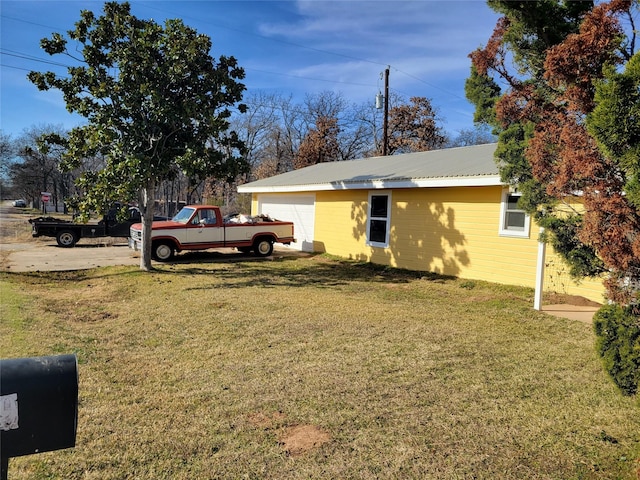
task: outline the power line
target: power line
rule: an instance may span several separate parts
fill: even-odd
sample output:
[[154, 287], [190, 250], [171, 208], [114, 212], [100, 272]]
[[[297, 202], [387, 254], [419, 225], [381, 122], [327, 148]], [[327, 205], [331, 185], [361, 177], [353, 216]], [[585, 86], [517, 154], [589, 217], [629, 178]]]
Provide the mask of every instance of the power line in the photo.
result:
[[0, 47], [0, 54], [12, 57], [33, 61], [40, 63], [51, 64], [49, 65], [59, 66], [67, 68], [70, 68], [70, 66], [62, 63], [51, 60], [42, 59], [25, 53], [19, 52], [13, 50], [1, 49]]
[[41, 27], [60, 31], [61, 30], [65, 30], [60, 28], [42, 24], [14, 17], [9, 16], [2, 14], [0, 14], [0, 18], [16, 21], [33, 25]]
[[254, 71], [267, 74], [301, 79], [315, 81], [331, 83], [343, 84], [357, 86], [372, 87], [375, 85], [371, 84], [341, 81], [332, 79], [325, 79], [309, 77], [283, 73], [281, 72], [272, 72], [253, 68], [249, 67], [241, 67], [248, 71]]
[[418, 81], [433, 88], [441, 91], [459, 99], [466, 100], [466, 98], [461, 97], [461, 96], [442, 88], [428, 82], [407, 72], [405, 72], [394, 67], [393, 68], [394, 70]]
[[[201, 19], [149, 5], [144, 5], [145, 8], [186, 19], [192, 20], [216, 27], [239, 33], [246, 36], [251, 36], [277, 43], [320, 53], [382, 66], [390, 66], [397, 72], [453, 97], [464, 100], [466, 99], [452, 92], [437, 86], [423, 79], [385, 63], [363, 58], [331, 51], [267, 36], [222, 24]], [[255, 69], [248, 67], [242, 67], [248, 71], [255, 71], [272, 75], [283, 76], [321, 82], [359, 86], [371, 87], [374, 85], [361, 83], [340, 81], [333, 79], [326, 79], [307, 77]], [[12, 20], [55, 30], [65, 30], [59, 28], [10, 16], [0, 14], [0, 18]], [[30, 59], [42, 63], [48, 63], [69, 68], [68, 65], [41, 60], [34, 57], [26, 58], [26, 53], [24, 59]], [[397, 91], [393, 87], [392, 90]]]
[[16, 70], [20, 70], [28, 72], [30, 72], [33, 70], [24, 68], [5, 64], [4, 63], [0, 63], [0, 66], [6, 68], [11, 68]]
[[[372, 84], [341, 81], [333, 79], [323, 79], [290, 74], [279, 72], [275, 72], [252, 68], [250, 67], [241, 67], [247, 71], [253, 71], [271, 75], [302, 79], [306, 80], [341, 84], [357, 86], [370, 87], [375, 86]], [[72, 66], [62, 63], [43, 59], [21, 52], [10, 50], [0, 49], [0, 54], [46, 64], [68, 68]], [[20, 67], [12, 67], [18, 69]], [[3, 65], [9, 67], [11, 66], [5, 65]]]
[[[321, 49], [262, 35], [221, 24], [183, 15], [179, 13], [170, 11], [153, 6], [146, 5], [144, 7], [171, 15], [176, 15], [182, 18], [195, 20], [200, 22], [246, 35], [253, 36], [270, 41], [326, 54], [377, 65], [388, 66], [388, 64], [380, 62]], [[393, 66], [393, 70], [404, 75], [458, 99], [467, 100], [461, 96], [435, 85], [427, 81]], [[367, 84], [362, 84], [304, 77], [296, 77], [299, 78], [316, 81], [321, 81], [368, 87], [373, 85]], [[261, 71], [264, 73], [279, 75], [286, 75], [273, 72]]]
[[[246, 36], [253, 36], [273, 42], [308, 50], [358, 61], [378, 65], [387, 65], [379, 62], [308, 46], [292, 42], [288, 42], [275, 38], [269, 37], [244, 30], [208, 21], [204, 21], [159, 8], [146, 5], [144, 7], [171, 15], [176, 15], [182, 18], [188, 19], [190, 18], [215, 27], [234, 31]], [[366, 87], [376, 87], [371, 83], [351, 82], [333, 79], [327, 79], [297, 75], [251, 68], [252, 67], [242, 67], [248, 72], [259, 72], [263, 74], [302, 79], [310, 81]], [[49, 60], [42, 59], [29, 54], [12, 50], [0, 49], [0, 53], [9, 56], [35, 62], [67, 68], [71, 66], [62, 63]], [[393, 70], [397, 72], [456, 98], [463, 99], [462, 97], [428, 82], [412, 74], [393, 67]], [[41, 27], [56, 30], [61, 30], [51, 26], [14, 17], [4, 15], [0, 15], [0, 17]], [[31, 70], [10, 65], [2, 64], [3, 67], [11, 68], [19, 70], [29, 71]], [[390, 88], [394, 91], [402, 94], [398, 89]]]
[[163, 9], [153, 6], [145, 5], [146, 8], [172, 15], [176, 15], [184, 19], [189, 19], [197, 21], [217, 27], [240, 33], [244, 35], [251, 36], [278, 43], [321, 53], [373, 64], [378, 65], [385, 66], [388, 64], [348, 55], [330, 51], [292, 42], [287, 41], [263, 35], [233, 27], [209, 21], [205, 21], [200, 18], [196, 18]]

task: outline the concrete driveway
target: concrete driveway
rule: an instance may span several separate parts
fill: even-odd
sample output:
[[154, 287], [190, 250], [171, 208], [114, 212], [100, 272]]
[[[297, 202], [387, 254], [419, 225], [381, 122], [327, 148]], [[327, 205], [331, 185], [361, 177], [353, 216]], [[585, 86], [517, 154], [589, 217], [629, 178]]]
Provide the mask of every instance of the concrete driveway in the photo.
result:
[[[105, 239], [101, 242], [96, 239], [83, 239], [73, 248], [59, 248], [53, 238], [46, 242], [35, 238], [31, 243], [0, 243], [0, 268], [5, 271], [17, 272], [60, 271], [80, 270], [106, 266], [135, 265], [140, 265], [140, 253], [129, 249], [125, 239], [116, 240], [112, 239]], [[273, 256], [265, 258], [239, 252], [235, 249], [229, 248], [192, 252], [184, 252], [176, 256], [171, 263], [206, 262], [261, 261], [288, 256], [298, 256], [306, 254], [281, 246], [275, 246]]]
[[0, 253], [2, 260], [2, 269], [6, 271], [21, 272], [78, 270], [105, 266], [122, 265], [138, 265], [140, 261], [139, 255], [130, 250], [124, 241], [111, 243], [93, 243], [79, 244], [73, 248], [61, 248], [57, 246], [55, 240], [43, 241], [34, 239], [31, 243], [0, 243]]

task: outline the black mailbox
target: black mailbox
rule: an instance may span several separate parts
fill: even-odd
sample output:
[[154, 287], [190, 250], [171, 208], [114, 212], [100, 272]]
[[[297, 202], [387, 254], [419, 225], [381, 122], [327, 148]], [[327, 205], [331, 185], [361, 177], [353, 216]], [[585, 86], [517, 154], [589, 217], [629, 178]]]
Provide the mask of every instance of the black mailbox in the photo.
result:
[[67, 448], [75, 446], [78, 406], [78, 379], [77, 360], [75, 355], [62, 355], [28, 358], [6, 359], [0, 360], [0, 453], [3, 469], [7, 468], [9, 457], [13, 457]]

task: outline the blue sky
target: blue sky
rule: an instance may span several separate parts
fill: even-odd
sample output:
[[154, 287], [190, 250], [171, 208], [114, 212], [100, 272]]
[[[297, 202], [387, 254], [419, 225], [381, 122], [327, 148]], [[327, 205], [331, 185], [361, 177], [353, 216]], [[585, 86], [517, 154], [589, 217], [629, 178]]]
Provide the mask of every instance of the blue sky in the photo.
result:
[[[245, 83], [248, 93], [278, 93], [302, 102], [305, 95], [331, 91], [338, 92], [350, 103], [374, 102], [376, 93], [385, 86], [380, 74], [390, 66], [390, 90], [405, 97], [422, 96], [430, 98], [444, 120], [444, 128], [454, 136], [460, 130], [473, 128], [473, 109], [464, 96], [464, 83], [470, 68], [469, 53], [487, 42], [498, 16], [481, 0], [276, 1], [207, 1], [132, 0], [132, 13], [140, 18], [151, 18], [160, 24], [170, 18], [180, 18], [186, 24], [211, 37], [213, 45], [211, 53], [214, 58], [224, 55], [236, 57], [246, 73]], [[51, 124], [72, 128], [82, 120], [67, 113], [60, 92], [41, 92], [25, 78], [29, 70], [65, 72], [63, 67], [48, 62], [65, 63], [64, 56], [47, 56], [38, 46], [41, 38], [72, 29], [83, 8], [101, 14], [103, 1], [65, 1], [3, 0], [0, 4], [0, 88], [0, 129], [15, 137], [28, 127]]]

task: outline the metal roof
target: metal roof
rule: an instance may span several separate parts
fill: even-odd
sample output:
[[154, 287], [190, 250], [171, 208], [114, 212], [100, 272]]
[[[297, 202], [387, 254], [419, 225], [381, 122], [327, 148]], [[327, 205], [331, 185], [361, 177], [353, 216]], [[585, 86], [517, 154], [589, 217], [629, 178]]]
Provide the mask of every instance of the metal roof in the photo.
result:
[[502, 185], [494, 156], [496, 144], [479, 145], [389, 156], [383, 156], [344, 161], [322, 163], [242, 185], [237, 188], [239, 193], [294, 192], [329, 190], [403, 188], [465, 186]]

